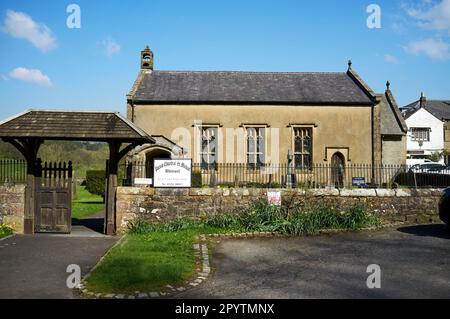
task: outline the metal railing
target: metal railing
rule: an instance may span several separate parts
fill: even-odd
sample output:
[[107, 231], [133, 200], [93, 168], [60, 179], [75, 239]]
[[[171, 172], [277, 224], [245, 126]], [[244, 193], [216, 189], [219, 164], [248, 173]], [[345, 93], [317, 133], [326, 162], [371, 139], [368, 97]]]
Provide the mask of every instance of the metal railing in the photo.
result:
[[[330, 164], [313, 164], [306, 168], [297, 168], [288, 164], [272, 164], [256, 167], [244, 163], [220, 163], [205, 167], [199, 164], [192, 164], [192, 187], [217, 186], [226, 187], [271, 188], [344, 188], [430, 188], [435, 187], [444, 188], [450, 186], [450, 168], [430, 171], [418, 170], [414, 166], [396, 165], [349, 164], [344, 167], [334, 166]], [[125, 171], [123, 185], [133, 186], [135, 178], [153, 178], [153, 167], [139, 161], [124, 163], [122, 167]]]
[[26, 184], [27, 176], [27, 165], [25, 160], [0, 159], [0, 185], [9, 185], [22, 184]]

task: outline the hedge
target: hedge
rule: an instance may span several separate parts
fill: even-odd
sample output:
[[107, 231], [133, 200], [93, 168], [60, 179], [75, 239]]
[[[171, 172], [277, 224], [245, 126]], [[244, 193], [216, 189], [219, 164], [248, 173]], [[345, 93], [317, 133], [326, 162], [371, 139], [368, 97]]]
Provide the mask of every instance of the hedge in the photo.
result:
[[202, 183], [202, 173], [199, 171], [194, 171], [192, 174], [192, 187], [197, 188], [201, 188], [203, 186]]
[[88, 170], [90, 171], [86, 171], [86, 190], [90, 192], [92, 194], [99, 195], [104, 197], [105, 191], [105, 184], [106, 174], [104, 170]]

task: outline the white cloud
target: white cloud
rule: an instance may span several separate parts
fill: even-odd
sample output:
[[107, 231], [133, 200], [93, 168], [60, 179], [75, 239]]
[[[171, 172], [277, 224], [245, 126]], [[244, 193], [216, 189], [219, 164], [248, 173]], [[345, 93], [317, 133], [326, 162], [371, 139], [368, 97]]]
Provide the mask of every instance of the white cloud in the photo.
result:
[[43, 52], [46, 52], [56, 47], [56, 40], [51, 31], [46, 25], [37, 23], [28, 15], [22, 12], [18, 12], [11, 10], [7, 10], [4, 25], [0, 27], [0, 30], [9, 34], [13, 37], [21, 39], [26, 39]]
[[[419, 20], [422, 27], [431, 29], [436, 30], [446, 30], [450, 33], [450, 0], [443, 0], [438, 3], [433, 3], [431, 8], [425, 9], [408, 9], [407, 11], [410, 16]], [[431, 3], [433, 2], [428, 1], [426, 3]]]
[[20, 80], [37, 84], [41, 86], [50, 87], [52, 86], [52, 83], [47, 75], [43, 74], [40, 70], [36, 69], [29, 69], [21, 67], [19, 67], [10, 72], [9, 76], [12, 78]]
[[442, 40], [429, 39], [419, 40], [420, 41], [411, 42], [404, 48], [408, 53], [416, 55], [425, 55], [435, 60], [445, 60], [450, 59], [450, 45]]
[[394, 56], [389, 54], [385, 54], [384, 56], [384, 60], [389, 63], [395, 64], [398, 63], [398, 59]]
[[102, 44], [105, 55], [109, 57], [117, 53], [121, 50], [121, 46], [113, 40], [109, 38], [106, 40], [102, 41]]

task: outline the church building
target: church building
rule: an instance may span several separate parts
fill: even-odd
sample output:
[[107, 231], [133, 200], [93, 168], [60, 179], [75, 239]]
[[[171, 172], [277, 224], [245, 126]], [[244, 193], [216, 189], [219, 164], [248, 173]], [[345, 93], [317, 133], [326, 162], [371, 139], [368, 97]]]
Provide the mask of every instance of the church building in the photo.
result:
[[203, 169], [212, 169], [216, 164], [241, 163], [256, 169], [273, 164], [292, 162], [296, 170], [310, 170], [314, 164], [337, 164], [343, 166], [354, 164], [380, 165], [385, 164], [406, 164], [406, 125], [399, 111], [388, 81], [385, 93], [377, 94], [364, 82], [349, 62], [346, 72], [314, 73], [304, 72], [174, 71], [154, 70], [154, 53], [147, 47], [141, 54], [141, 69], [127, 98], [127, 118], [145, 131], [151, 133], [156, 143], [139, 147], [130, 154], [131, 158], [145, 161], [150, 168], [155, 158], [190, 158]]

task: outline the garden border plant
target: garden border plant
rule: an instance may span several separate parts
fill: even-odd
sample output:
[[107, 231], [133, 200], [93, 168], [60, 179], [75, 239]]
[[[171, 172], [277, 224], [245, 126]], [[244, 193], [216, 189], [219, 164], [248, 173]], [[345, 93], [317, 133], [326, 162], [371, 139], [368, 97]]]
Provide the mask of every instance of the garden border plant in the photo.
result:
[[[108, 287], [103, 287], [101, 293], [90, 290], [89, 279], [92, 273], [102, 271], [102, 263], [108, 262], [108, 255], [117, 245], [111, 249], [98, 265], [85, 279], [79, 290], [86, 296], [92, 298], [153, 298], [166, 297], [172, 294], [197, 286], [205, 280], [210, 271], [209, 260], [208, 244], [214, 244], [213, 240], [226, 238], [290, 237], [362, 229], [375, 229], [381, 225], [380, 220], [375, 216], [367, 212], [366, 207], [361, 204], [340, 207], [323, 204], [309, 204], [305, 201], [300, 205], [292, 198], [286, 198], [282, 207], [272, 206], [263, 201], [254, 202], [241, 213], [218, 214], [194, 220], [190, 219], [178, 219], [171, 222], [160, 224], [154, 224], [141, 220], [136, 221], [130, 228], [128, 236], [142, 236], [154, 234], [175, 234], [188, 230], [195, 230], [197, 234], [194, 239], [193, 248], [196, 264], [194, 273], [185, 278], [185, 283], [176, 286], [172, 283], [167, 283], [163, 289], [153, 289], [149, 292], [144, 292], [137, 290], [130, 294], [114, 291], [108, 291]], [[126, 246], [126, 242], [119, 244]]]
[[0, 224], [0, 240], [3, 239], [4, 239], [12, 235], [13, 235], [13, 229], [10, 227], [6, 225]]

